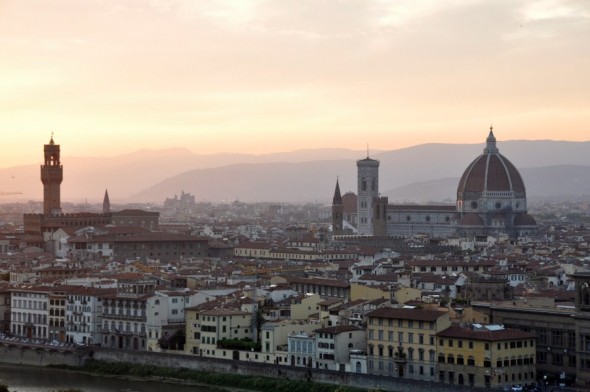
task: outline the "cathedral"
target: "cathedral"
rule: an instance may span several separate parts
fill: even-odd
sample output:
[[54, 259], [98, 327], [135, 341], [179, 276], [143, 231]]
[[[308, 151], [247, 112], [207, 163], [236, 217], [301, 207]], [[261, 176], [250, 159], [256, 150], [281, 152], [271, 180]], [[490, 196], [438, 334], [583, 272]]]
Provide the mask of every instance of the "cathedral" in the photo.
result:
[[[388, 198], [379, 196], [379, 161], [368, 157], [357, 162], [357, 182], [356, 235], [383, 237], [389, 236], [408, 237], [417, 234], [426, 234], [438, 237], [446, 237], [457, 235], [464, 237], [473, 237], [506, 235], [512, 238], [535, 233], [538, 228], [535, 219], [527, 213], [526, 191], [521, 175], [513, 164], [499, 152], [491, 127], [483, 153], [467, 166], [458, 184], [456, 205], [443, 205], [389, 204]], [[338, 182], [337, 183], [332, 207], [333, 235], [347, 234], [343, 217], [347, 215], [344, 210]]]

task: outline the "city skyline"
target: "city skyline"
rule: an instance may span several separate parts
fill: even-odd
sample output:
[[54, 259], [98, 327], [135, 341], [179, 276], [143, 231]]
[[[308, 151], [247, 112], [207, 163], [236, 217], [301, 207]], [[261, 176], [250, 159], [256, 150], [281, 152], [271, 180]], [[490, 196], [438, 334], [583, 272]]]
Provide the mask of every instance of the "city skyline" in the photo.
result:
[[522, 139], [587, 141], [590, 119], [588, 104], [590, 54], [584, 48], [590, 45], [590, 5], [582, 1], [551, 0], [536, 2], [460, 1], [440, 2], [376, 1], [271, 2], [267, 1], [200, 2], [179, 0], [161, 1], [62, 1], [7, 2], [0, 5], [0, 50], [3, 54], [0, 77], [3, 96], [0, 117], [4, 148], [0, 168], [39, 162], [38, 146], [49, 141], [52, 131], [65, 156], [114, 156], [138, 150], [183, 147], [199, 154], [230, 152], [259, 154], [328, 147], [354, 149], [394, 150], [424, 143], [478, 143], [492, 123], [499, 141]]

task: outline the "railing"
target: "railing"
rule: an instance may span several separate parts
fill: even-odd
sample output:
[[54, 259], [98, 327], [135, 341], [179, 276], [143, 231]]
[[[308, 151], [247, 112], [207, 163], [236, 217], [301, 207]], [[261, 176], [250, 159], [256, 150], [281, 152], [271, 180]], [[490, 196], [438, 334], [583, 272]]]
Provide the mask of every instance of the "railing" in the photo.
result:
[[129, 320], [140, 321], [144, 321], [146, 320], [146, 316], [139, 315], [137, 316], [133, 315], [109, 314], [103, 314], [102, 318], [105, 319]]

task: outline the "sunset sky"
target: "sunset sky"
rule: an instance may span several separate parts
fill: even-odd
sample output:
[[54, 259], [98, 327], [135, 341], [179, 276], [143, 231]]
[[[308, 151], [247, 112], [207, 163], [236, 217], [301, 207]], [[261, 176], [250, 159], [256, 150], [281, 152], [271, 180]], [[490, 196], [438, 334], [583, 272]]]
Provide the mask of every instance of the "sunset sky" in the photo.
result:
[[2, 133], [1, 167], [40, 162], [40, 146], [48, 141], [52, 130], [65, 155], [88, 156], [116, 155], [144, 148], [186, 147], [196, 153], [238, 152], [262, 153], [324, 147], [392, 149], [429, 142], [482, 143], [492, 122], [498, 140], [531, 139], [590, 140], [590, 0], [462, 0], [250, 0], [0, 0], [0, 129]]

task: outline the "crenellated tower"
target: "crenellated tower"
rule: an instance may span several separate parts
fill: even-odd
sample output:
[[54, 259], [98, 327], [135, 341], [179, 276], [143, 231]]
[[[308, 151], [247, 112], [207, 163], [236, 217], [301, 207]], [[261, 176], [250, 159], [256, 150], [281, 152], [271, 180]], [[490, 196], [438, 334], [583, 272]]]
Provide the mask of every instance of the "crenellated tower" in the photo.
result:
[[41, 167], [41, 178], [44, 188], [44, 214], [47, 216], [60, 214], [61, 212], [60, 187], [63, 179], [63, 167], [60, 161], [60, 146], [54, 143], [53, 134], [49, 143], [44, 145], [44, 163]]

